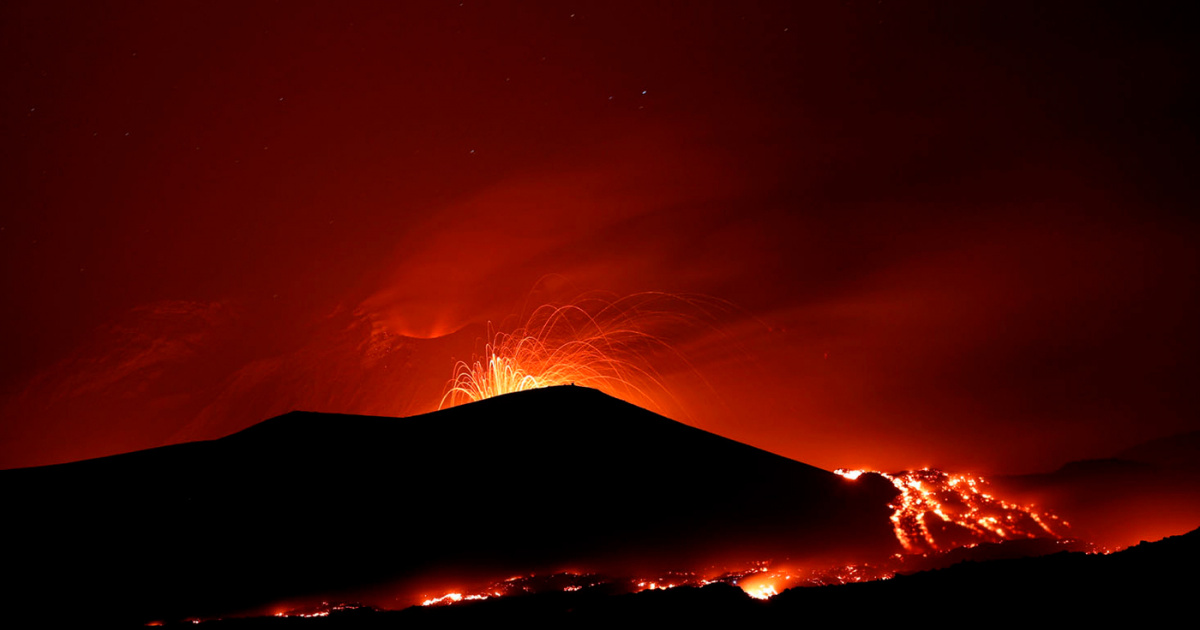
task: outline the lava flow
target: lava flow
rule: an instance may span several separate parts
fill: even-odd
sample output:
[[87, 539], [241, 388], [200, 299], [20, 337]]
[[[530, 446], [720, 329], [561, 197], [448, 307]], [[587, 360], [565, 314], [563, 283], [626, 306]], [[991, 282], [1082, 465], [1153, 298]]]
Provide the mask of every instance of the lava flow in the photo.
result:
[[[756, 599], [767, 599], [792, 586], [815, 586], [886, 579], [933, 556], [958, 548], [1021, 539], [1061, 541], [1068, 524], [1053, 514], [1002, 500], [988, 493], [985, 479], [971, 474], [950, 474], [930, 469], [893, 473], [840, 469], [834, 472], [852, 481], [870, 473], [888, 479], [901, 493], [889, 508], [896, 539], [908, 555], [899, 554], [876, 563], [814, 568], [798, 568], [763, 560], [736, 571], [710, 571], [707, 576], [682, 571], [658, 577], [616, 580], [592, 574], [567, 572], [544, 576], [518, 576], [473, 590], [458, 590], [421, 598], [423, 606], [445, 605], [528, 593], [578, 590], [602, 584], [615, 585], [628, 592], [706, 585], [717, 581], [735, 585]], [[694, 324], [700, 319], [682, 315], [678, 305], [697, 306], [696, 300], [663, 294], [640, 294], [614, 301], [590, 300], [564, 306], [545, 305], [536, 309], [524, 324], [507, 332], [492, 332], [481, 357], [457, 363], [439, 407], [453, 406], [515, 392], [570, 383], [594, 388], [642, 406], [653, 405], [655, 394], [666, 392], [649, 360], [666, 353], [681, 359], [661, 334], [663, 322], [678, 328], [681, 321]]]
[[901, 572], [921, 570], [937, 566], [947, 558], [946, 552], [957, 548], [1024, 539], [1041, 539], [1058, 547], [1095, 551], [1089, 544], [1063, 539], [1069, 524], [1052, 513], [1005, 501], [988, 493], [986, 480], [972, 474], [954, 474], [928, 469], [890, 474], [870, 471], [838, 469], [836, 473], [853, 481], [865, 474], [875, 474], [887, 479], [900, 491], [891, 518], [897, 540], [909, 555], [897, 554], [876, 562], [817, 568], [792, 566], [785, 562], [759, 561], [737, 570], [712, 570], [706, 575], [689, 572], [675, 572], [653, 578], [618, 580], [593, 574], [563, 573], [546, 576], [519, 576], [470, 592], [451, 592], [423, 599], [421, 606], [433, 606], [521, 594], [555, 591], [573, 591], [602, 584], [615, 585], [626, 593], [689, 586], [698, 587], [717, 582], [736, 585], [754, 599], [767, 599], [791, 587], [832, 585], [888, 579]]
[[892, 474], [870, 471], [838, 469], [836, 473], [850, 480], [858, 479], [862, 474], [876, 474], [890, 481], [902, 493], [890, 507], [894, 510], [891, 519], [896, 537], [908, 553], [938, 552], [982, 542], [1001, 542], [1007, 540], [1041, 538], [1061, 539], [1069, 524], [1052, 513], [1005, 501], [986, 492], [987, 482], [981, 477], [969, 474], [951, 474], [929, 468]]
[[749, 564], [734, 570], [713, 568], [704, 573], [688, 572], [671, 572], [653, 577], [629, 578], [616, 578], [590, 573], [565, 572], [548, 575], [515, 576], [470, 592], [452, 591], [436, 597], [428, 597], [420, 602], [420, 606], [438, 606], [517, 595], [533, 594], [557, 591], [572, 592], [603, 585], [612, 588], [614, 592], [635, 593], [644, 591], [673, 589], [679, 587], [701, 587], [709, 584], [722, 583], [737, 586], [752, 598], [765, 600], [793, 586], [818, 586], [889, 578], [894, 574], [893, 570], [872, 568], [866, 565], [825, 568], [817, 570], [788, 568], [763, 561]]

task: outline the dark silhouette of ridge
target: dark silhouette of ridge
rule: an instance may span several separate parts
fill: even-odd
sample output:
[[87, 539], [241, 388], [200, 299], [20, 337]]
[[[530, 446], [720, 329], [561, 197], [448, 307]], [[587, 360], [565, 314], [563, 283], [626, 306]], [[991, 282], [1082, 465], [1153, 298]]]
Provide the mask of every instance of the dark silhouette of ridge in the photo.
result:
[[1200, 453], [1200, 431], [1191, 431], [1172, 435], [1144, 442], [1123, 450], [1115, 456], [1117, 459], [1147, 463], [1167, 468], [1181, 469], [1195, 472], [1200, 470], [1200, 462], [1197, 458], [1197, 453]]
[[921, 601], [928, 621], [951, 620], [983, 620], [993, 617], [1020, 620], [1036, 626], [1095, 626], [1133, 625], [1153, 627], [1172, 625], [1191, 616], [1195, 591], [1200, 582], [1192, 568], [1200, 561], [1200, 530], [1139, 545], [1110, 555], [1069, 552], [1034, 557], [960, 563], [944, 569], [897, 576], [892, 580], [843, 585], [827, 589], [790, 589], [769, 601], [771, 614], [778, 618], [806, 613], [831, 618], [854, 607], [853, 622], [882, 623], [897, 621], [897, 613]]
[[392, 418], [292, 412], [218, 440], [183, 444], [69, 464], [0, 472], [12, 551], [2, 565], [8, 584], [3, 607], [7, 615], [51, 611], [54, 617], [138, 622], [225, 615], [289, 598], [359, 589], [400, 589], [431, 580], [493, 579], [524, 572], [573, 568], [601, 571], [684, 570], [718, 562], [790, 557], [850, 560], [897, 550], [886, 504], [896, 493], [889, 483], [849, 483], [834, 474], [687, 426], [589, 389], [567, 386], [514, 394], [416, 417]]
[[1049, 506], [1058, 514], [1073, 523], [1075, 536], [1112, 548], [1120, 548], [1193, 528], [1200, 520], [1200, 432], [1188, 432], [1148, 441], [1123, 450], [1112, 457], [1069, 462], [1054, 472], [991, 478], [992, 483], [1008, 496], [1016, 497], [1025, 502]]

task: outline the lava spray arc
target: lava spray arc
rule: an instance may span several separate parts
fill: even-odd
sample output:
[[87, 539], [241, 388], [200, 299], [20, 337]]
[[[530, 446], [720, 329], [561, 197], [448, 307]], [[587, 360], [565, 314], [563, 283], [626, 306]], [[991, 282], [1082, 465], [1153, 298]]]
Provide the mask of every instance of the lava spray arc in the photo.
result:
[[534, 309], [524, 322], [508, 331], [490, 329], [482, 354], [457, 362], [439, 405], [439, 409], [524, 390], [572, 384], [594, 388], [621, 399], [650, 408], [661, 408], [667, 400], [675, 400], [665, 386], [657, 365], [667, 365], [699, 376], [673, 342], [699, 332], [720, 331], [719, 315], [732, 309], [729, 304], [710, 298], [659, 293], [640, 293], [614, 300], [590, 298], [563, 305], [547, 304]]

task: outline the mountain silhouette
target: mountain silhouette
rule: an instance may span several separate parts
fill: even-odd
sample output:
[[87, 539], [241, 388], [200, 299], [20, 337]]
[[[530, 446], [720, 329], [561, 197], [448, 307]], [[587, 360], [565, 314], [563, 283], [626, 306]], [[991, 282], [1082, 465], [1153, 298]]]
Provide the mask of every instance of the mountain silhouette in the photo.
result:
[[60, 465], [0, 471], [11, 548], [3, 564], [6, 614], [136, 622], [225, 615], [284, 600], [337, 592], [399, 592], [435, 580], [493, 579], [522, 573], [570, 568], [622, 572], [695, 569], [717, 562], [781, 558], [848, 561], [899, 550], [888, 519], [895, 490], [887, 481], [849, 482], [828, 472], [685, 425], [589, 389], [569, 386], [517, 393], [408, 419], [297, 412], [276, 417], [227, 437]]
[[995, 477], [990, 481], [1007, 495], [1024, 502], [1052, 506], [1055, 512], [1073, 523], [1073, 535], [1107, 547], [1118, 548], [1192, 529], [1200, 520], [1200, 432], [1187, 432], [1145, 442], [1123, 450], [1110, 457], [1069, 462], [1053, 472], [1036, 474]]

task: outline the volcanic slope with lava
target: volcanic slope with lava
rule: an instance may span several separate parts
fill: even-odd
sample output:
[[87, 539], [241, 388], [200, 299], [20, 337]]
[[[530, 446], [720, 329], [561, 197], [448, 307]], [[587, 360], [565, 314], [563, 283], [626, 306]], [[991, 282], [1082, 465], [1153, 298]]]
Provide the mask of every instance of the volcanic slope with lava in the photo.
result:
[[[824, 624], [837, 626], [894, 625], [898, 616], [914, 615], [933, 620], [972, 620], [988, 614], [1010, 623], [1031, 624], [1035, 627], [1126, 624], [1153, 627], [1177, 625], [1192, 614], [1195, 590], [1200, 582], [1190, 568], [1200, 561], [1200, 529], [1189, 533], [1139, 545], [1108, 555], [1066, 551], [1044, 556], [960, 562], [949, 567], [863, 583], [791, 588], [766, 601], [756, 600], [742, 590], [725, 583], [621, 594], [602, 587], [474, 602], [454, 606], [416, 607], [401, 611], [376, 611], [365, 608], [342, 609], [320, 619], [292, 620], [319, 629], [398, 627], [408, 628], [473, 627], [511, 623], [525, 625], [532, 623], [549, 627], [606, 627], [612, 624], [662, 622], [685, 627]], [[215, 627], [261, 628], [280, 627], [276, 619], [260, 619], [234, 623], [217, 623]]]
[[519, 393], [405, 419], [292, 412], [227, 437], [54, 466], [1, 471], [10, 539], [16, 541], [2, 568], [10, 585], [4, 609], [54, 611], [54, 616], [144, 622], [260, 611], [269, 604], [340, 592], [379, 604], [403, 607], [425, 587], [569, 569], [628, 574], [697, 569], [714, 563], [774, 558], [833, 563], [885, 556], [899, 550], [888, 516], [897, 489], [881, 478], [850, 481], [831, 473], [690, 427], [586, 388], [566, 386]]

